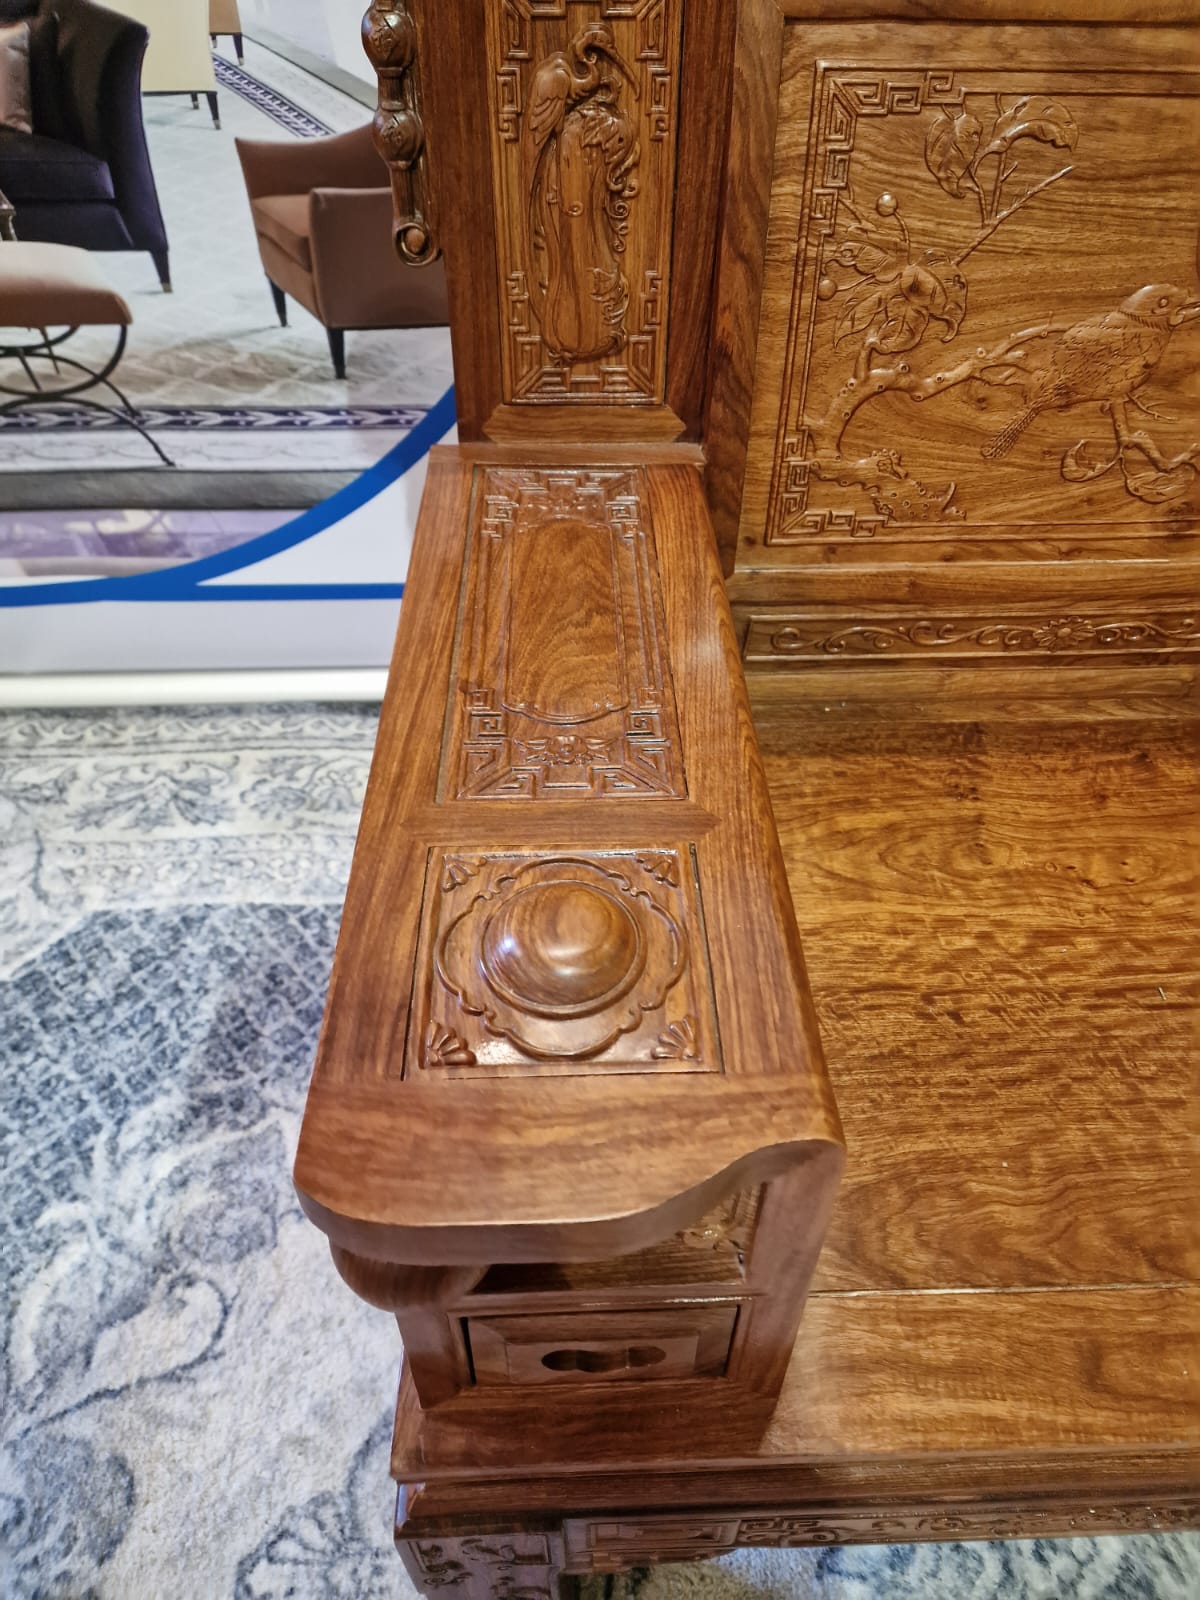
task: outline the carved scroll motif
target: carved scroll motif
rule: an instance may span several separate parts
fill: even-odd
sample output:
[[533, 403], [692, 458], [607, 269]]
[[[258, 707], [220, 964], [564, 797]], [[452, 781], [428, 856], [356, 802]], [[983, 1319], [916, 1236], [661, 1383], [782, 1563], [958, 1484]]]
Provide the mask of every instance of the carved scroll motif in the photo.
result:
[[645, 852], [501, 855], [483, 859], [470, 879], [446, 869], [455, 858], [435, 852], [429, 869], [406, 1071], [445, 1076], [510, 1075], [528, 1073], [721, 1071], [721, 1065], [694, 861], [686, 848]]
[[430, 218], [425, 169], [425, 135], [419, 95], [416, 27], [404, 0], [374, 0], [363, 19], [363, 44], [380, 83], [378, 106], [373, 122], [373, 141], [390, 170], [394, 201], [394, 239], [398, 254], [408, 265], [428, 265], [440, 252]]
[[655, 403], [663, 398], [665, 352], [661, 321], [669, 267], [674, 174], [674, 111], [678, 86], [680, 0], [567, 0], [549, 9], [531, 0], [511, 0], [495, 9], [493, 94], [497, 129], [495, 160], [501, 227], [501, 284], [508, 311], [504, 345], [505, 400], [517, 402]]
[[[1177, 502], [1200, 484], [1200, 443], [1193, 433], [1167, 445], [1153, 421], [1170, 420], [1141, 397], [1184, 329], [1200, 320], [1200, 291], [1128, 268], [1121, 287], [1083, 312], [1004, 326], [993, 309], [997, 289], [1022, 292], [1036, 311], [1055, 300], [1054, 264], [1070, 241], [1063, 218], [1097, 203], [1080, 191], [1075, 151], [1089, 141], [1090, 127], [1069, 96], [996, 92], [975, 74], [945, 71], [874, 73], [821, 67], [802, 211], [807, 220], [798, 253], [789, 342], [787, 390], [769, 509], [768, 542], [872, 537], [886, 530], [928, 524], [962, 528], [969, 499], [985, 505], [996, 493], [987, 477], [1025, 438], [1046, 438], [1044, 418], [1088, 407], [1110, 439], [1059, 437], [1059, 481], [1078, 486], [1105, 477], [1148, 506]], [[952, 477], [920, 477], [897, 433], [905, 400], [944, 416], [938, 401], [965, 387], [978, 406], [998, 414]], [[881, 184], [885, 148], [876, 140], [861, 154], [863, 120], [894, 117], [917, 120], [919, 162], [892, 166]], [[1032, 251], [1012, 244], [1017, 215], [1026, 237], [1045, 241]], [[1091, 182], [1104, 153], [1089, 146]], [[995, 255], [1007, 236], [1013, 267]], [[908, 132], [896, 147], [911, 151]]]
[[1071, 614], [1037, 618], [1013, 616], [995, 618], [929, 619], [876, 618], [870, 620], [751, 617], [743, 653], [747, 660], [875, 659], [940, 655], [946, 658], [1045, 655], [1193, 655], [1200, 651], [1200, 613], [1183, 611], [1149, 616], [1090, 616]]

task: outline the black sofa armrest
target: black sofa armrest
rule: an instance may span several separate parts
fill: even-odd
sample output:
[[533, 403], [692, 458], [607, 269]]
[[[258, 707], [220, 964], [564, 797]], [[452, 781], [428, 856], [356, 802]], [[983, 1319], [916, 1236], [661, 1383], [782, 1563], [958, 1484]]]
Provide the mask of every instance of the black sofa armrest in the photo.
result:
[[71, 141], [108, 163], [118, 206], [135, 249], [164, 251], [167, 240], [148, 149], [142, 112], [141, 70], [150, 34], [143, 24], [87, 0], [44, 0], [58, 16], [58, 60], [64, 119]]

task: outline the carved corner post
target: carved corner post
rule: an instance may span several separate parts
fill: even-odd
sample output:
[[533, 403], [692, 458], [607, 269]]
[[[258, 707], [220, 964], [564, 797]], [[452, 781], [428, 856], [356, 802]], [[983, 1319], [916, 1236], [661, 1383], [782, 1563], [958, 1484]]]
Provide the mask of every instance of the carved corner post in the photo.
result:
[[415, 1523], [408, 1533], [406, 1494], [401, 1491], [396, 1524], [397, 1548], [416, 1590], [429, 1596], [450, 1588], [462, 1600], [563, 1600], [579, 1591], [579, 1580], [564, 1576], [567, 1558], [561, 1520], [523, 1519], [520, 1527], [507, 1526], [496, 1532], [481, 1521], [479, 1532], [464, 1531], [463, 1521]]
[[365, 51], [377, 75], [379, 87], [378, 107], [373, 122], [374, 143], [390, 170], [394, 201], [394, 240], [399, 257], [408, 265], [419, 266], [432, 262], [439, 254], [425, 163], [425, 130], [421, 104], [416, 26], [408, 6], [401, 0], [373, 0], [363, 19], [362, 32]]

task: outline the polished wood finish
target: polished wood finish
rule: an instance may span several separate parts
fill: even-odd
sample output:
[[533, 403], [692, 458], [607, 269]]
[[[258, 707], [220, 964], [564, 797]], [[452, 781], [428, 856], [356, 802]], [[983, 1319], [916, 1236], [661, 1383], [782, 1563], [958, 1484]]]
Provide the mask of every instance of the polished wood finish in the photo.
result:
[[[933, 694], [922, 671], [829, 675], [800, 702], [774, 678], [751, 679], [752, 698], [816, 1001], [853, 1155], [778, 1407], [764, 1436], [715, 1405], [692, 1412], [666, 1456], [613, 1407], [601, 1432], [583, 1430], [550, 1394], [523, 1426], [519, 1449], [484, 1412], [420, 1418], [402, 1391], [394, 1456], [406, 1540], [535, 1526], [564, 1541], [553, 1570], [579, 1572], [702, 1557], [742, 1545], [1047, 1535], [1196, 1526], [1200, 1517], [1200, 1260], [1194, 1057], [1200, 702], [1192, 674], [1176, 669], [1134, 675], [1040, 668], [940, 674]], [[894, 951], [885, 982], [873, 958]]]
[[409, 7], [398, 0], [373, 0], [363, 19], [363, 44], [379, 83], [378, 109], [373, 120], [373, 140], [391, 175], [395, 211], [394, 240], [398, 255], [408, 266], [426, 265], [437, 257], [439, 250], [435, 221], [432, 216], [425, 159], [425, 135], [420, 96], [416, 25]]
[[[733, 8], [698, 6], [688, 0], [570, 0], [562, 5], [519, 0], [503, 6], [473, 0], [407, 0], [416, 25], [427, 160], [450, 293], [461, 439], [532, 443], [700, 439], [706, 410], [708, 332], [719, 218], [728, 98], [721, 84], [732, 53]], [[570, 199], [565, 208], [557, 184], [565, 176]]]
[[[300, 1194], [352, 1289], [397, 1317], [407, 1353], [393, 1450], [402, 1555], [420, 1588], [555, 1599], [559, 1577], [765, 1545], [1167, 1529], [1200, 1522], [1200, 1189], [1193, 1068], [1197, 727], [1200, 298], [1195, 259], [1200, 35], [1186, 0], [736, 0], [414, 0], [388, 7], [382, 97], [420, 113], [431, 245], [447, 255], [462, 445], [433, 459], [297, 1167]], [[852, 1153], [845, 1195], [829, 1221], [842, 1150], [790, 901], [805, 942]], [[407, 167], [397, 190], [400, 223], [416, 204]]]
[[[718, 532], [749, 633], [750, 660], [802, 671], [825, 657], [908, 661], [994, 652], [996, 636], [1082, 660], [1094, 654], [1197, 653], [1200, 421], [1196, 179], [1200, 136], [1200, 32], [1188, 7], [933, 4], [869, 20], [871, 8], [746, 0], [740, 10], [734, 117], [713, 352], [708, 481]], [[1026, 606], [975, 607], [974, 585], [1026, 590]], [[788, 590], [823, 603], [813, 619], [788, 614]]]
[[[542, 1354], [574, 1350], [576, 1366], [521, 1366], [502, 1398], [511, 1407], [531, 1381], [568, 1388], [585, 1416], [618, 1384], [598, 1374], [615, 1351], [630, 1357], [618, 1374], [639, 1392], [693, 1377], [717, 1372], [761, 1423], [779, 1386], [832, 1204], [842, 1153], [723, 588], [693, 452], [623, 450], [542, 457], [493, 448], [434, 452], [295, 1170], [302, 1206], [332, 1240], [346, 1281], [399, 1316], [422, 1401], [480, 1403], [498, 1330], [446, 1269], [528, 1264], [554, 1267], [650, 1251], [636, 1284], [652, 1334], [607, 1335], [609, 1305], [633, 1312], [621, 1287], [581, 1289], [549, 1309], [574, 1312], [572, 1340], [546, 1323]], [[734, 1310], [720, 1352], [697, 1338], [677, 1233], [712, 1231], [714, 1207], [752, 1216], [734, 1280], [719, 1298]], [[543, 1292], [510, 1290], [506, 1327], [548, 1314]], [[660, 1361], [629, 1356], [654, 1350], [665, 1319], [677, 1328]], [[748, 1213], [739, 1196], [766, 1185]]]

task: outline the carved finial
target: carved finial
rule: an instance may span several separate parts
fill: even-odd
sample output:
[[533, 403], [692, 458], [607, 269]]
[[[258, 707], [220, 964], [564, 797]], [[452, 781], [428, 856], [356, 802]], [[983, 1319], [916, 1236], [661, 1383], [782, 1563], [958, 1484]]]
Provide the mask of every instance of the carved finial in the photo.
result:
[[410, 265], [426, 265], [440, 254], [430, 219], [424, 159], [425, 137], [419, 97], [416, 27], [404, 0], [373, 0], [363, 20], [362, 34], [365, 49], [379, 80], [379, 99], [373, 127], [375, 145], [391, 172], [395, 212], [394, 238], [399, 256]]

